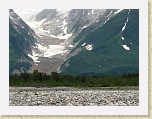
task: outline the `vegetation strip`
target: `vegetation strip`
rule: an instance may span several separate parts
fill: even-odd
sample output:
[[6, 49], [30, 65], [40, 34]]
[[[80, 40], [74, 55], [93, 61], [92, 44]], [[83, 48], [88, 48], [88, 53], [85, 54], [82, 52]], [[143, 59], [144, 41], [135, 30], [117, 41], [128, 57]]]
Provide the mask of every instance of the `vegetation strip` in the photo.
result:
[[67, 86], [84, 87], [105, 87], [130, 86], [139, 86], [139, 74], [126, 74], [115, 76], [81, 76], [63, 75], [56, 72], [51, 72], [53, 73], [49, 75], [45, 73], [39, 72], [37, 71], [39, 70], [34, 70], [34, 72], [32, 73], [26, 73], [26, 72], [19, 74], [21, 75], [16, 74], [14, 75], [10, 75], [9, 80], [9, 86], [13, 86], [30, 87], [42, 87], [59, 86]]

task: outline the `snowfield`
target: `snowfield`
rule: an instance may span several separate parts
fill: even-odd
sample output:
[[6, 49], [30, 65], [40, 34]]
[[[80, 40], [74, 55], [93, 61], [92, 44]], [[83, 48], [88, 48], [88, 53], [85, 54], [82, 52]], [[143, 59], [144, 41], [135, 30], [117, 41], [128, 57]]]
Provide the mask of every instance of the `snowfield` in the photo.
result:
[[64, 54], [68, 52], [68, 51], [65, 46], [59, 45], [52, 45], [44, 46], [40, 44], [36, 44], [37, 46], [33, 48], [38, 48], [36, 49], [40, 50], [37, 52], [36, 53], [34, 49], [33, 49], [32, 54], [33, 55], [28, 54], [28, 56], [32, 58], [34, 61], [35, 62], [41, 62], [39, 61], [38, 61], [38, 57], [45, 57], [52, 58], [52, 56], [60, 54]]

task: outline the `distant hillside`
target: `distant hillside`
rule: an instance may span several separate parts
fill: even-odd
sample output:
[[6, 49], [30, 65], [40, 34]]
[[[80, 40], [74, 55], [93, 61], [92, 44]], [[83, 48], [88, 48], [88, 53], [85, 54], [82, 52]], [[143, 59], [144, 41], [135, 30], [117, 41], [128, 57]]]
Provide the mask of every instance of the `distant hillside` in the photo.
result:
[[139, 10], [133, 9], [129, 10], [124, 10], [119, 13], [113, 17], [102, 26], [93, 31], [89, 32], [89, 30], [85, 31], [82, 31], [77, 38], [78, 39], [74, 39], [75, 42], [79, 42], [75, 49], [70, 53], [72, 53], [78, 50], [79, 48], [79, 51], [77, 55], [73, 56], [70, 58], [62, 65], [61, 70], [63, 74], [67, 74], [78, 75], [78, 74], [85, 75], [117, 75], [125, 73], [135, 73], [139, 72]]
[[29, 57], [26, 55], [29, 53], [31, 53], [31, 45], [34, 45], [35, 41], [36, 41], [34, 37], [36, 37], [36, 36], [33, 30], [27, 25], [26, 24], [17, 14], [15, 14], [13, 10], [9, 10], [9, 73], [18, 73], [23, 72], [29, 70], [33, 63], [33, 60]]

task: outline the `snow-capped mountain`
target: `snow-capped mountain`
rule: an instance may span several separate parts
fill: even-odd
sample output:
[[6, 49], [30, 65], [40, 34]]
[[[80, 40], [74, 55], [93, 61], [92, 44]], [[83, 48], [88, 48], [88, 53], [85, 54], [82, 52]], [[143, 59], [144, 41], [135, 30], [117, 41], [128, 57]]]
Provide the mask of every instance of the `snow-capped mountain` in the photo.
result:
[[[23, 10], [23, 14], [25, 15], [22, 15], [26, 23], [31, 27], [32, 27], [37, 34], [46, 35], [61, 39], [67, 39], [65, 40], [75, 37], [77, 33], [79, 33], [82, 29], [86, 28], [92, 24], [94, 23], [98, 24], [98, 27], [102, 25], [106, 22], [113, 16], [115, 15], [118, 10], [113, 10], [107, 9], [109, 10], [103, 9], [45, 9], [43, 10], [34, 10], [33, 15], [30, 14], [25, 17], [24, 16], [26, 15], [25, 12], [30, 13], [26, 11], [28, 10]], [[21, 14], [22, 10], [18, 11], [16, 11], [17, 14]], [[101, 18], [103, 18], [102, 21], [101, 23]], [[31, 20], [31, 15], [33, 19]], [[30, 18], [27, 18], [28, 17]]]
[[[134, 22], [130, 20], [129, 15], [130, 17], [130, 11], [125, 10], [111, 9], [45, 9], [43, 10], [15, 10], [15, 12], [21, 16], [25, 22], [27, 24], [34, 30], [36, 34], [32, 36], [36, 39], [30, 47], [32, 52], [27, 52], [27, 56], [31, 57], [35, 63], [35, 66], [33, 67], [43, 72], [50, 73], [53, 71], [59, 71], [59, 69], [65, 73], [69, 73], [69, 68], [71, 72], [72, 71], [71, 67], [75, 67], [75, 63], [78, 67], [79, 64], [84, 65], [81, 63], [87, 59], [85, 57], [80, 60], [78, 65], [73, 59], [78, 59], [76, 58], [82, 55], [85, 50], [92, 54], [92, 52], [97, 55], [91, 55], [89, 56], [96, 57], [99, 61], [100, 57], [102, 60], [101, 54], [96, 52], [102, 52], [102, 48], [106, 48], [111, 46], [103, 46], [104, 44], [109, 42], [112, 47], [113, 44], [118, 45], [112, 40], [108, 40], [117, 36], [121, 37], [121, 41], [118, 44], [120, 45], [120, 49], [116, 45], [116, 49], [129, 51], [133, 51], [133, 46], [138, 48], [138, 41], [133, 42], [132, 40], [129, 40], [128, 33], [128, 24], [132, 24], [130, 28], [137, 33], [129, 38], [131, 39], [138, 34], [136, 29], [133, 28]], [[95, 66], [90, 64], [94, 60], [90, 60], [89, 59], [90, 63], [84, 62], [85, 66], [89, 67], [91, 69], [96, 69]], [[91, 72], [86, 67], [82, 67], [86, 69], [86, 72], [84, 70], [77, 73], [82, 74], [86, 73]], [[102, 62], [98, 62], [98, 66], [103, 67], [101, 63]], [[94, 71], [94, 72], [98, 73], [101, 71]], [[108, 49], [104, 53], [108, 53]], [[121, 27], [120, 31], [117, 29]], [[85, 52], [84, 56], [88, 54]], [[116, 31], [119, 31], [118, 35]], [[22, 23], [21, 28], [23, 29]], [[121, 13], [123, 15], [118, 15]], [[119, 16], [121, 18], [116, 18]], [[117, 19], [117, 21], [112, 19]], [[61, 64], [63, 66], [60, 68]], [[98, 29], [102, 29], [101, 31]], [[73, 65], [73, 61], [75, 62]], [[74, 74], [77, 72], [76, 70]], [[11, 20], [11, 15], [10, 18]], [[108, 57], [110, 56], [105, 56]], [[115, 63], [115, 58], [114, 61]], [[77, 69], [79, 68], [74, 68]]]
[[14, 12], [18, 14], [21, 18], [22, 19], [26, 22], [28, 21], [32, 21], [35, 17], [35, 15], [41, 11], [43, 10], [41, 9], [13, 9]]

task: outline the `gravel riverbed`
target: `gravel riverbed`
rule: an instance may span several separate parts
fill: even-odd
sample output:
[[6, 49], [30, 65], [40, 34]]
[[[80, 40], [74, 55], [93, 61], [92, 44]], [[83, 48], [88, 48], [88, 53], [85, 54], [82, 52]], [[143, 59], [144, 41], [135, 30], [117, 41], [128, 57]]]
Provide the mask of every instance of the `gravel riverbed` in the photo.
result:
[[130, 88], [128, 89], [123, 89], [119, 90], [115, 89], [86, 89], [66, 87], [60, 87], [46, 88], [42, 88], [22, 87], [14, 88], [16, 87], [10, 87], [9, 92], [9, 105], [12, 106], [139, 106], [139, 90]]

